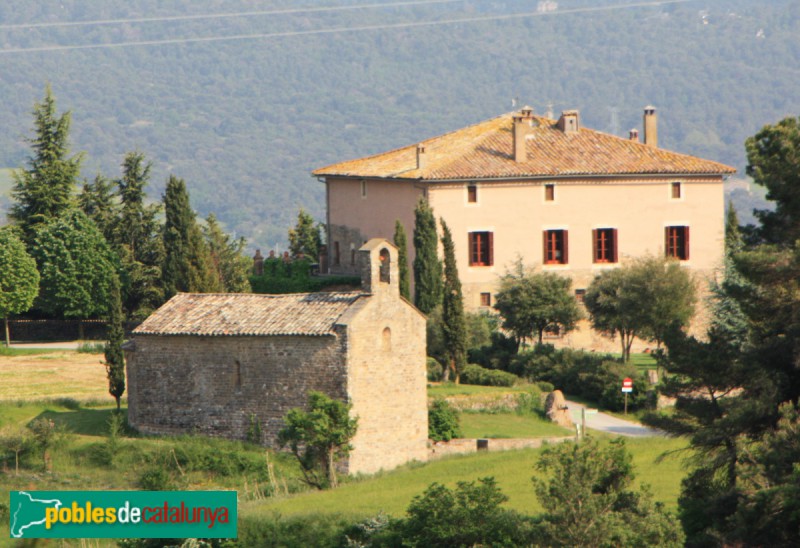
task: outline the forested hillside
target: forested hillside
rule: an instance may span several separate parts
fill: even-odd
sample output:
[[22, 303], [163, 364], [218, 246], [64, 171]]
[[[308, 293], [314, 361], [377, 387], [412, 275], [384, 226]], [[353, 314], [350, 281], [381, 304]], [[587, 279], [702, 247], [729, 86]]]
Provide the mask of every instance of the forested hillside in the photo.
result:
[[[272, 0], [65, 0], [53, 3], [6, 0], [0, 4], [0, 128], [0, 168], [20, 167], [30, 153], [31, 109], [50, 82], [60, 110], [72, 110], [72, 150], [87, 152], [82, 175], [118, 177], [124, 153], [138, 149], [154, 162], [150, 198], [159, 199], [170, 172], [186, 180], [194, 206], [203, 217], [212, 210], [236, 236], [245, 236], [253, 247], [269, 247], [283, 240], [301, 205], [322, 220], [325, 189], [308, 174], [316, 167], [401, 146], [512, 110], [512, 99], [541, 111], [580, 108], [584, 126], [624, 135], [641, 124], [642, 107], [651, 103], [659, 109], [659, 145], [744, 168], [744, 140], [766, 124], [798, 112], [800, 81], [800, 4], [795, 0], [692, 0], [623, 8], [629, 1], [560, 0], [556, 12], [536, 13], [537, 1], [444, 1]], [[0, 192], [8, 187], [0, 171]]]

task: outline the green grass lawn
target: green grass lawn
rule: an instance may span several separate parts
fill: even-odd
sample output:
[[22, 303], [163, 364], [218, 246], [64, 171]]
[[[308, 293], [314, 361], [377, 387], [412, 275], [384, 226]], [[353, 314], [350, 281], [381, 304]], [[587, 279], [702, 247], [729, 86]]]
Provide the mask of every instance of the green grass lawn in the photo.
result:
[[572, 430], [560, 427], [548, 421], [533, 415], [520, 415], [513, 413], [498, 413], [494, 414], [465, 412], [460, 414], [460, 422], [464, 438], [523, 438], [569, 436], [573, 433]]
[[[332, 491], [299, 493], [290, 497], [247, 503], [240, 509], [244, 517], [275, 514], [286, 516], [320, 513], [327, 514], [343, 514], [353, 517], [363, 517], [376, 514], [380, 511], [396, 516], [402, 515], [413, 497], [420, 494], [434, 481], [452, 486], [459, 481], [472, 481], [482, 477], [493, 476], [509, 499], [507, 507], [530, 515], [542, 511], [532, 488], [531, 478], [537, 473], [534, 467], [541, 449], [479, 453], [436, 460], [424, 464], [408, 465], [391, 472], [374, 477], [353, 480]], [[686, 441], [664, 438], [648, 438], [627, 440], [627, 447], [632, 454], [638, 483], [649, 483], [656, 501], [663, 502], [669, 510], [676, 510], [681, 478], [685, 476], [680, 458], [668, 458], [659, 463], [657, 457], [667, 451], [675, 451], [686, 446]]]

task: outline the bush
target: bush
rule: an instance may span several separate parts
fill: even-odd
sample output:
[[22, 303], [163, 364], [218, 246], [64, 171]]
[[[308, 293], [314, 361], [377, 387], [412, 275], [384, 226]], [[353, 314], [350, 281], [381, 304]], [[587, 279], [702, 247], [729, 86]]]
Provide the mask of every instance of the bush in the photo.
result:
[[427, 368], [427, 380], [431, 382], [437, 382], [442, 379], [443, 369], [442, 365], [434, 358], [428, 357], [426, 362]]
[[445, 399], [437, 398], [430, 407], [428, 413], [429, 438], [434, 441], [447, 441], [461, 436], [459, 417], [458, 412], [451, 407]]
[[522, 415], [531, 415], [544, 416], [544, 404], [542, 396], [542, 392], [537, 386], [532, 385], [527, 392], [516, 395], [516, 413]]
[[158, 464], [150, 464], [139, 474], [138, 485], [142, 490], [157, 491], [171, 490], [173, 487], [173, 482], [170, 473]]
[[104, 353], [105, 348], [105, 343], [89, 343], [85, 342], [80, 344], [77, 348], [77, 353], [100, 354]]
[[621, 411], [624, 407], [624, 395], [621, 391], [622, 380], [627, 377], [634, 379], [634, 389], [628, 398], [628, 410], [646, 409], [649, 400], [647, 394], [649, 387], [645, 378], [635, 367], [623, 364], [608, 354], [599, 354], [569, 349], [557, 349], [551, 345], [537, 345], [532, 351], [521, 354], [513, 361], [512, 368], [530, 380], [535, 382], [544, 392], [550, 392], [557, 388], [563, 390], [571, 395], [579, 396], [591, 401], [608, 410]]
[[514, 374], [499, 370], [487, 369], [475, 364], [468, 364], [465, 368], [462, 374], [461, 380], [466, 384], [480, 385], [485, 386], [500, 386], [509, 387], [515, 385], [520, 379]]
[[499, 332], [492, 332], [490, 338], [490, 343], [479, 348], [473, 348], [468, 351], [468, 358], [469, 362], [478, 364], [486, 368], [514, 372], [511, 368], [512, 361], [517, 354], [517, 345], [515, 340]]

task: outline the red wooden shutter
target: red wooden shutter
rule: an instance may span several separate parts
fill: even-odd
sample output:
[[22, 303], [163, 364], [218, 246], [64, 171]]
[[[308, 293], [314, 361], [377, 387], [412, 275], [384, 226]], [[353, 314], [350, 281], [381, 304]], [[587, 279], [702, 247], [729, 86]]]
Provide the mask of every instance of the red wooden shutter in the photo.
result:
[[689, 254], [690, 248], [690, 236], [689, 225], [684, 228], [684, 249], [685, 255], [684, 260], [689, 260], [690, 256]]
[[473, 267], [474, 263], [474, 253], [473, 249], [474, 237], [474, 233], [468, 233], [468, 264]]
[[614, 228], [615, 229], [611, 229], [612, 243], [612, 262], [617, 264], [618, 260], [618, 229]]
[[487, 237], [488, 243], [488, 266], [492, 266], [493, 264], [493, 232], [488, 232], [488, 239]]
[[544, 230], [546, 231], [543, 231], [543, 264], [546, 264], [548, 260], [548, 231]]
[[598, 262], [598, 245], [597, 247], [598, 239], [598, 229], [592, 229], [592, 263]]
[[665, 248], [664, 246], [665, 251], [665, 255], [666, 257], [670, 257], [670, 227], [665, 227]]
[[568, 259], [568, 231], [563, 229], [563, 241], [562, 260], [562, 264], [568, 264], [569, 260]]

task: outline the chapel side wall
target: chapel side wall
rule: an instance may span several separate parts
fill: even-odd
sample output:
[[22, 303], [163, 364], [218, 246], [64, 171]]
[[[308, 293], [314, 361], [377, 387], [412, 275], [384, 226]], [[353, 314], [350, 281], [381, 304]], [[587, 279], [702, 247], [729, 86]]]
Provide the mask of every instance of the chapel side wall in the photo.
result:
[[[359, 274], [359, 265], [356, 257], [358, 249], [369, 239], [378, 237], [393, 241], [396, 220], [400, 220], [404, 227], [408, 239], [409, 261], [413, 261], [413, 247], [412, 238], [414, 226], [414, 211], [417, 202], [423, 191], [412, 180], [400, 181], [366, 179], [366, 196], [362, 196], [361, 180], [330, 177], [327, 181], [328, 205], [328, 248], [330, 272], [336, 274]], [[335, 264], [335, 246], [338, 241], [340, 258], [339, 265]]]
[[253, 418], [258, 421], [262, 432], [262, 444], [276, 448], [277, 432], [284, 426], [283, 418], [290, 408], [307, 406], [307, 391], [316, 390], [338, 399], [346, 399], [346, 376], [344, 360], [346, 342], [339, 337], [228, 337], [150, 336], [136, 335], [135, 352], [128, 352], [129, 420], [132, 426], [145, 433], [158, 434], [197, 433], [234, 439], [246, 439]]
[[[353, 441], [354, 448], [349, 463], [349, 473], [372, 473], [393, 468], [413, 460], [423, 461], [427, 460], [427, 388], [425, 362], [425, 318], [409, 304], [390, 294], [374, 294], [348, 325], [350, 343], [348, 350], [348, 388], [353, 415], [359, 417], [358, 431]], [[389, 338], [384, 334], [387, 327], [390, 331]]]

